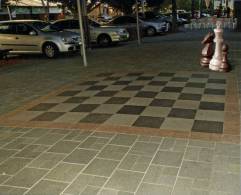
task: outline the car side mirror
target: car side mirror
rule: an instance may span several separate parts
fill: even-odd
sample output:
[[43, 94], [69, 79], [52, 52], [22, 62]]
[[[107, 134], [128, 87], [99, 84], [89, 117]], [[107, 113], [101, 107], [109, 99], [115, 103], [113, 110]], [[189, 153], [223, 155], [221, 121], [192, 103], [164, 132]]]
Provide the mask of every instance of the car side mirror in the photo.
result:
[[30, 31], [29, 34], [29, 35], [34, 36], [38, 34], [34, 31]]

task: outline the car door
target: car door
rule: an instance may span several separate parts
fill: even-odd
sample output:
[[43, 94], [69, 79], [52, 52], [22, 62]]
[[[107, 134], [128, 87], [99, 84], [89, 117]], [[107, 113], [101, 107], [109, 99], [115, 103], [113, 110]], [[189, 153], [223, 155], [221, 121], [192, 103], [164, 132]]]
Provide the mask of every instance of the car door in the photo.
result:
[[15, 23], [15, 28], [16, 30], [14, 35], [16, 48], [17, 51], [26, 52], [36, 52], [40, 50], [40, 39], [36, 30], [35, 30], [30, 26], [26, 24], [22, 23]]
[[3, 49], [9, 49], [16, 50], [15, 35], [16, 28], [15, 30], [15, 25], [11, 23], [4, 23], [0, 24], [0, 48]]

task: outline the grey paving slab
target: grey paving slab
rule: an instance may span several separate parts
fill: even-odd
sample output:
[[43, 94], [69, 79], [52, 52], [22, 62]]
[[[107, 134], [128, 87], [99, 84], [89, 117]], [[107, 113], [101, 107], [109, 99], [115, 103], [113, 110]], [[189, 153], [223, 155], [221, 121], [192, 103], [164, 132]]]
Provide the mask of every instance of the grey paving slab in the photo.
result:
[[212, 168], [210, 163], [206, 163], [194, 161], [186, 161], [184, 160], [181, 167], [180, 171], [179, 176], [193, 178], [205, 179], [209, 179], [211, 176], [211, 174]]
[[67, 183], [51, 181], [47, 180], [41, 180], [41, 181], [27, 192], [26, 195], [39, 195], [44, 194], [59, 195], [65, 188], [68, 184]]
[[47, 179], [65, 182], [71, 182], [80, 172], [84, 167], [84, 165], [73, 164], [65, 163], [60, 163], [48, 173], [45, 177]]
[[64, 162], [70, 163], [87, 164], [96, 156], [97, 152], [97, 151], [90, 150], [84, 149], [77, 149], [75, 150], [64, 159]]
[[107, 178], [103, 177], [88, 175], [80, 174], [73, 182], [73, 183], [66, 188], [64, 192], [65, 194], [78, 195], [82, 193], [83, 193], [84, 190], [89, 187], [94, 187], [101, 188], [104, 184], [106, 182]]
[[181, 152], [164, 151], [158, 151], [155, 157], [152, 162], [152, 163], [157, 165], [172, 166], [179, 167], [181, 164], [183, 156], [183, 153]]
[[66, 157], [66, 154], [49, 153], [42, 153], [42, 154], [31, 162], [28, 166], [31, 167], [39, 168], [50, 169], [54, 167], [55, 165]]
[[140, 183], [143, 176], [143, 173], [135, 172], [120, 170], [116, 170], [114, 174], [112, 175], [110, 179], [105, 186], [105, 187], [118, 190], [130, 192], [135, 192], [139, 184]]
[[168, 167], [156, 165], [151, 165], [148, 169], [144, 177], [143, 182], [155, 184], [160, 185], [164, 185], [173, 187], [176, 180], [176, 179], [178, 172], [178, 168], [172, 167]]
[[98, 155], [98, 157], [103, 158], [115, 160], [121, 160], [127, 152], [129, 149], [129, 147], [113, 145], [106, 145], [103, 149]]
[[13, 175], [18, 171], [21, 169], [31, 161], [30, 159], [18, 158], [10, 158], [1, 164], [0, 165], [0, 173], [4, 174]]
[[6, 186], [0, 186], [0, 190], [1, 194], [6, 195], [23, 195], [27, 190], [28, 189], [14, 187]]
[[161, 195], [159, 194], [167, 195], [171, 195], [172, 188], [167, 186], [151, 184], [146, 183], [142, 183], [139, 188], [136, 194], [137, 195]]
[[109, 177], [112, 173], [119, 163], [119, 161], [115, 161], [106, 159], [101, 159], [95, 158], [87, 167], [83, 172], [83, 173], [93, 175], [107, 177]]
[[25, 168], [22, 170], [16, 175], [6, 182], [5, 183], [6, 185], [15, 186], [30, 188], [31, 187], [40, 179], [47, 173], [47, 170], [32, 168]]

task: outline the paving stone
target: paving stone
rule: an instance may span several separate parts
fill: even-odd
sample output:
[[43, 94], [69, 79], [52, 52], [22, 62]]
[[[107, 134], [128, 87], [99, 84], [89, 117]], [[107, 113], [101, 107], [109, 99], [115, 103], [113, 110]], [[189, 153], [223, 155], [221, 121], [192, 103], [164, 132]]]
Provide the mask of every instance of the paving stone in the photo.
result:
[[181, 163], [183, 157], [183, 153], [181, 152], [164, 151], [163, 151], [158, 151], [152, 163], [157, 165], [172, 166], [178, 167], [182, 164]]
[[103, 158], [115, 160], [121, 160], [127, 152], [129, 149], [129, 148], [124, 146], [110, 145], [106, 145], [103, 149], [98, 155], [98, 157]]
[[112, 141], [109, 143], [112, 144], [127, 146], [131, 146], [133, 144], [137, 137], [136, 135], [135, 135], [120, 134], [116, 135]]
[[1, 164], [0, 165], [0, 174], [4, 174], [13, 175], [18, 171], [21, 169], [31, 161], [30, 159], [18, 158], [9, 158], [9, 159]]
[[159, 145], [160, 144], [152, 143], [140, 142], [136, 142], [133, 146], [130, 151], [131, 154], [135, 154], [139, 155], [150, 156], [152, 157], [155, 153], [156, 152]]
[[84, 167], [84, 165], [73, 164], [65, 163], [61, 163], [59, 164], [46, 175], [48, 176], [45, 176], [45, 179], [55, 180], [65, 182], [71, 182], [79, 173]]
[[138, 172], [134, 172], [121, 170], [116, 170], [114, 174], [112, 175], [110, 179], [105, 186], [105, 187], [118, 190], [130, 192], [135, 192], [139, 184], [140, 183], [143, 176], [143, 174]]
[[104, 184], [106, 182], [107, 178], [103, 177], [88, 175], [80, 174], [71, 184], [66, 190], [65, 188], [64, 194], [67, 193], [65, 194], [77, 195], [81, 194], [84, 190], [85, 189], [89, 187], [94, 187], [101, 188]]
[[84, 149], [77, 149], [75, 150], [64, 159], [64, 162], [70, 163], [87, 164], [94, 158], [97, 153], [96, 151]]
[[46, 153], [42, 153], [39, 157], [33, 160], [28, 166], [31, 167], [39, 168], [50, 169], [54, 167], [58, 162], [65, 158], [66, 155], [64, 154], [47, 153]]
[[49, 149], [48, 152], [61, 153], [67, 153], [65, 154], [72, 152], [79, 144], [79, 142], [69, 141], [60, 141], [58, 142]]
[[170, 167], [161, 166], [157, 165], [151, 165], [148, 169], [145, 175], [143, 182], [155, 184], [162, 185], [170, 186], [173, 187], [178, 173], [178, 168]]
[[2, 195], [23, 195], [27, 190], [28, 189], [14, 187], [6, 186], [0, 186], [0, 191]]
[[212, 168], [210, 163], [206, 163], [194, 161], [186, 161], [184, 160], [181, 167], [180, 171], [179, 176], [183, 177], [196, 178], [205, 179], [209, 179], [211, 176], [211, 172]]
[[106, 159], [100, 159], [96, 158], [91, 162], [83, 172], [83, 173], [93, 175], [108, 177], [110, 176], [116, 167], [119, 163], [120, 162]]
[[46, 180], [41, 180], [39, 183], [32, 188], [31, 189], [26, 195], [36, 195], [45, 194], [58, 195], [67, 187], [68, 183], [58, 182]]
[[47, 173], [47, 170], [32, 168], [24, 168], [24, 169], [20, 171], [20, 172], [5, 183], [6, 184], [12, 186], [16, 186], [29, 188], [31, 187], [40, 179]]
[[139, 155], [128, 154], [123, 160], [120, 165], [119, 168], [122, 169], [133, 171], [145, 172], [149, 165], [152, 159], [152, 157], [145, 156]]

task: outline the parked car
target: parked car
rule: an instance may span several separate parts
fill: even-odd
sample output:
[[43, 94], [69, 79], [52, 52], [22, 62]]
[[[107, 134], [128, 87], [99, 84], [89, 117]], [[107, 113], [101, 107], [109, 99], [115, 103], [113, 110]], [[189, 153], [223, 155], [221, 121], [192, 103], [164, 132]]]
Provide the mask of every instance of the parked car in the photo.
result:
[[3, 49], [12, 49], [11, 53], [41, 53], [49, 58], [53, 58], [57, 56], [61, 52], [74, 52], [80, 49], [80, 37], [77, 33], [69, 32], [58, 32], [50, 27], [48, 23], [38, 20], [13, 20], [11, 21], [6, 21], [0, 22], [0, 47]]
[[[171, 21], [165, 16], [159, 16], [157, 15], [153, 12], [146, 12], [143, 14], [144, 13], [139, 13], [139, 16], [141, 20], [147, 23], [160, 23], [164, 24], [165, 28], [163, 28], [164, 32], [167, 32], [171, 30]], [[151, 32], [148, 33], [151, 34]]]
[[[167, 32], [169, 27], [168, 28], [168, 23], [164, 21], [163, 22], [157, 21], [144, 21], [140, 19], [139, 18], [140, 24], [141, 29], [145, 32], [147, 36], [152, 36], [158, 33], [160, 33]], [[136, 28], [136, 24], [137, 22], [135, 17], [131, 16], [120, 16], [113, 19], [113, 20], [108, 23], [108, 25], [116, 25], [121, 26], [127, 28], [127, 29], [132, 27]]]
[[[96, 43], [100, 46], [108, 46], [114, 43], [116, 43], [129, 40], [129, 34], [125, 28], [115, 27], [108, 27], [102, 26], [98, 23], [93, 20], [89, 19], [90, 37], [90, 39], [92, 43]], [[75, 19], [67, 19], [65, 20], [58, 20], [52, 23], [52, 28], [57, 29], [61, 31], [65, 30], [74, 32], [79, 33], [79, 21]]]

